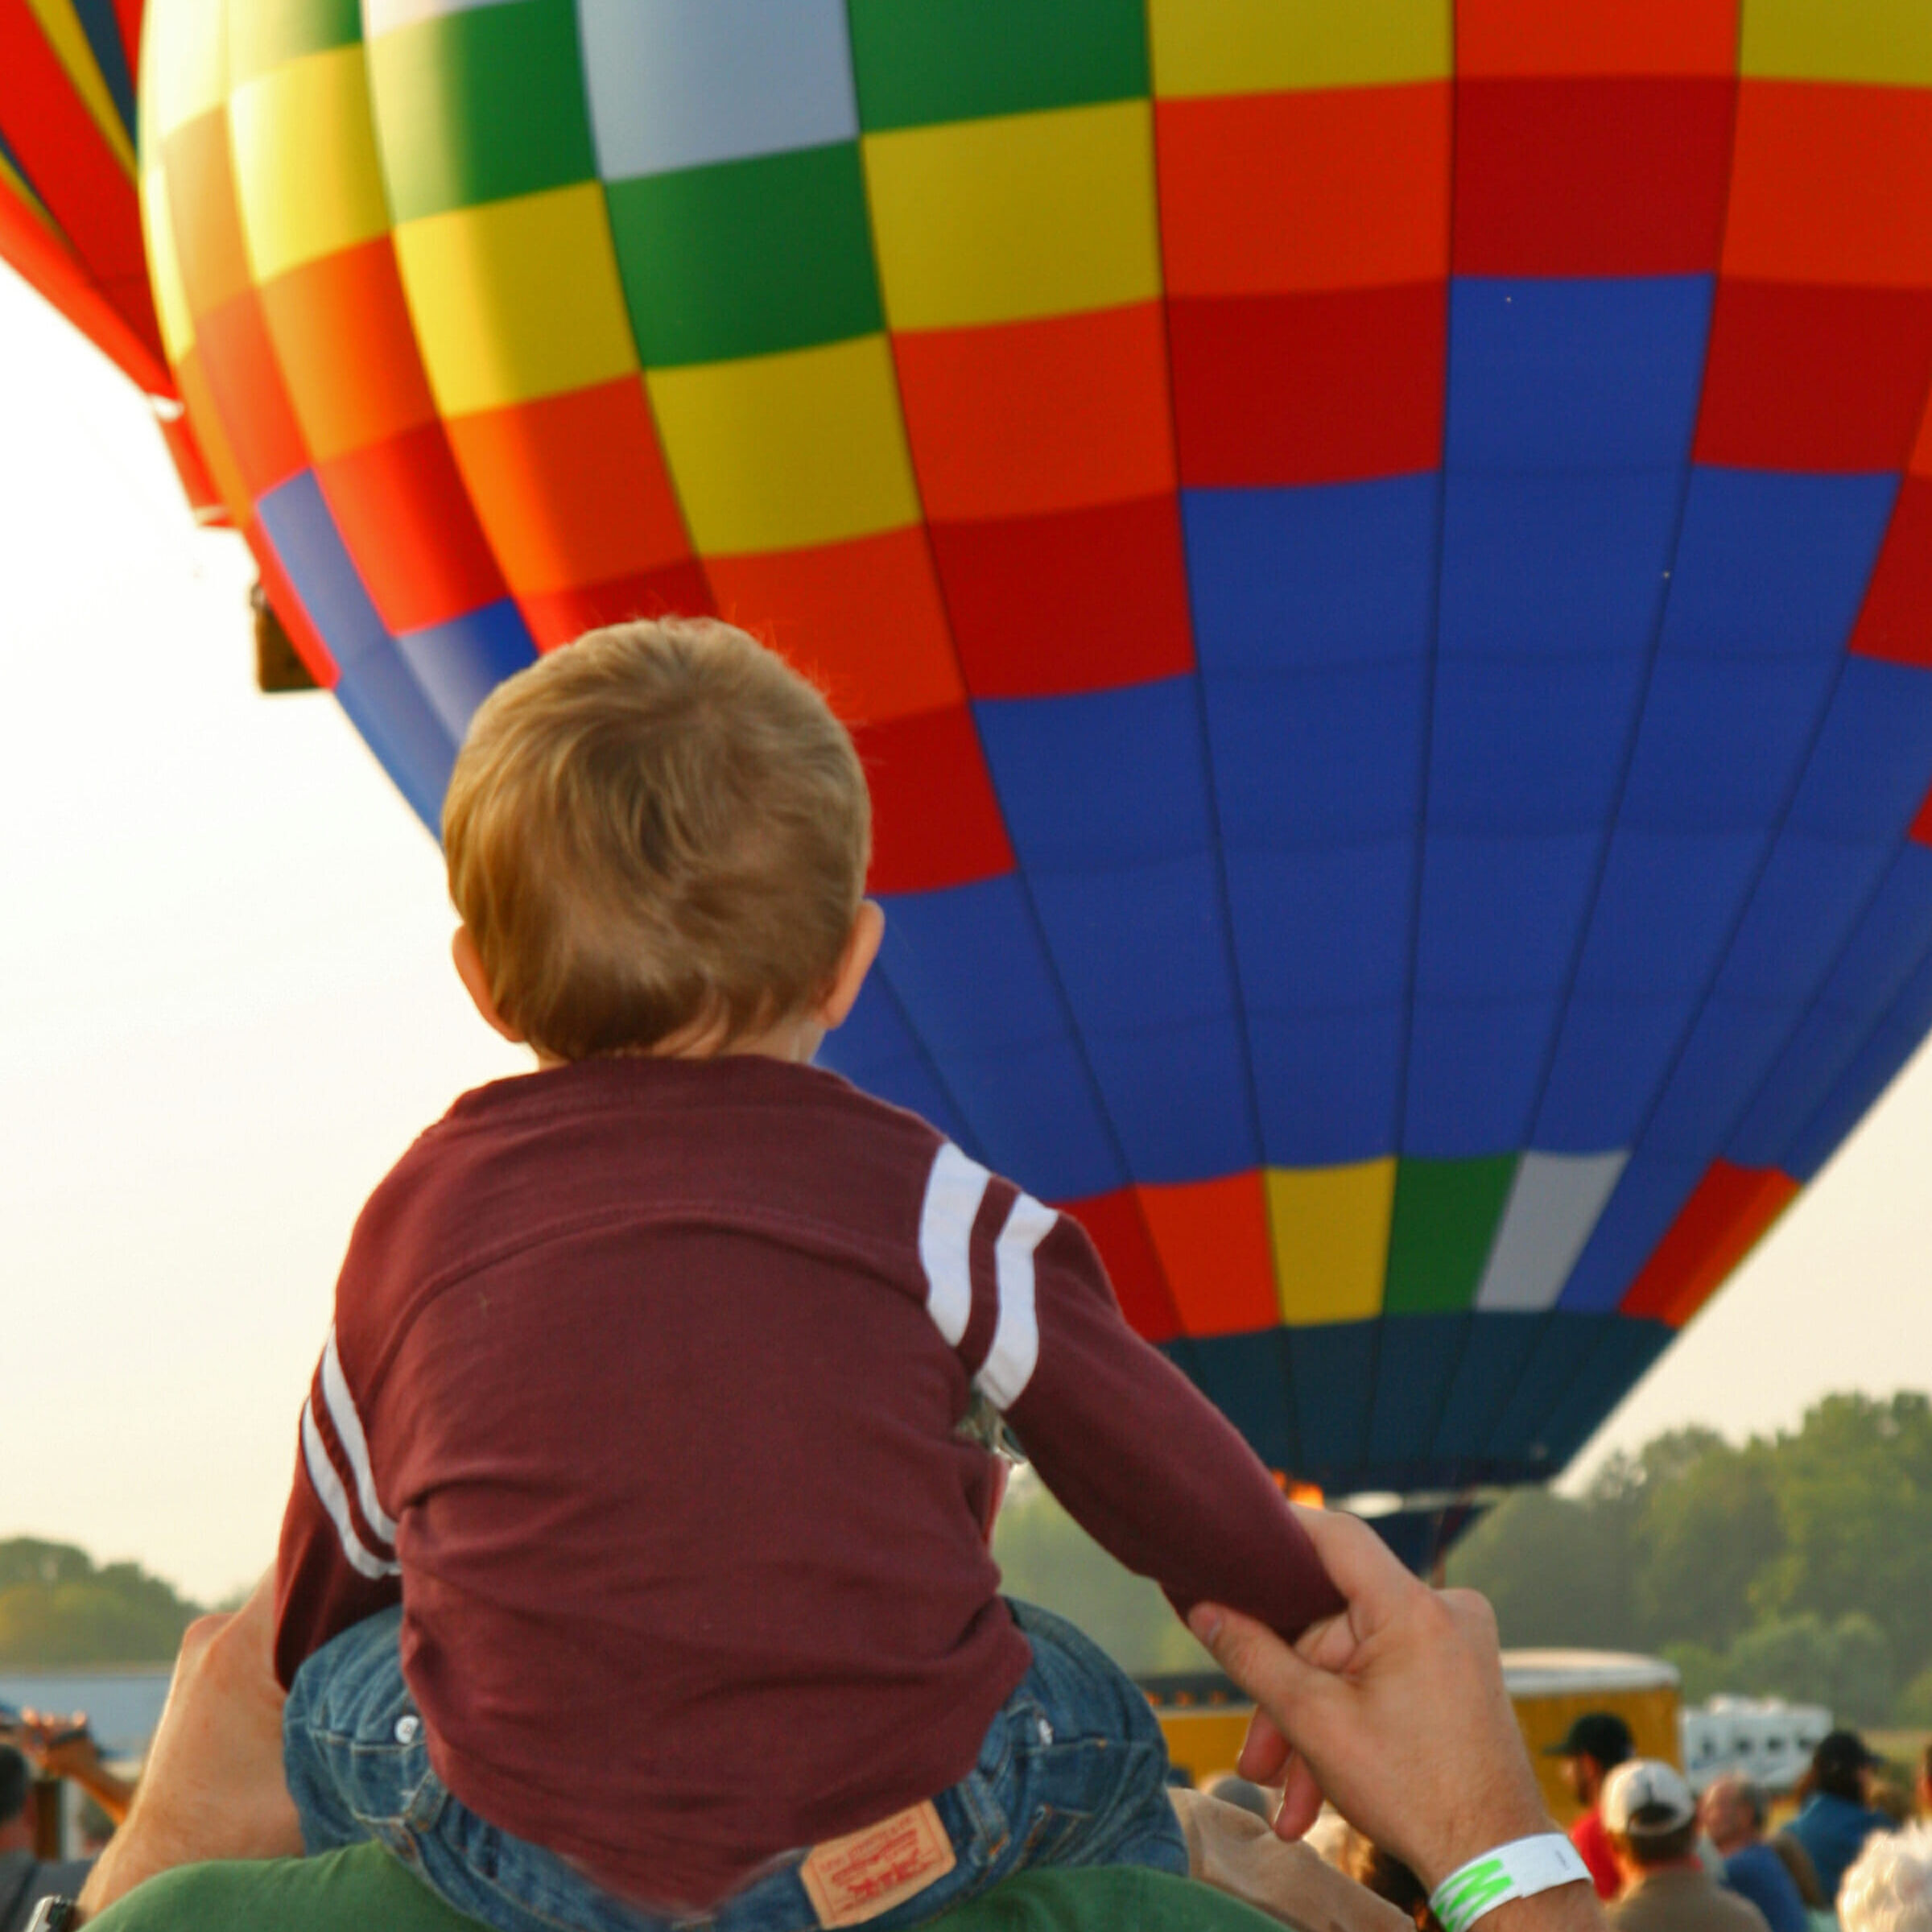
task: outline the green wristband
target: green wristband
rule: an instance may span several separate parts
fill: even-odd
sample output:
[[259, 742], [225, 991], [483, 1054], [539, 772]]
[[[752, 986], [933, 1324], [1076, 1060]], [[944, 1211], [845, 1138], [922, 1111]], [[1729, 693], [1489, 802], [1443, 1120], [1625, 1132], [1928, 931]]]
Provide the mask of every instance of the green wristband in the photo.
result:
[[1527, 1897], [1554, 1888], [1590, 1879], [1589, 1869], [1573, 1844], [1560, 1834], [1551, 1832], [1513, 1841], [1468, 1863], [1442, 1882], [1430, 1896], [1430, 1905], [1445, 1932], [1465, 1932], [1480, 1918], [1510, 1899]]

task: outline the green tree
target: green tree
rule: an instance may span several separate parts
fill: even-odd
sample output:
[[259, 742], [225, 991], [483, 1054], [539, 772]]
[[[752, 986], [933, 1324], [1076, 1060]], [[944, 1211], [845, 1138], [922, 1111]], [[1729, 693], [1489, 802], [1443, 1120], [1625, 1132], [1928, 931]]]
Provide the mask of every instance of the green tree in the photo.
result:
[[82, 1580], [93, 1573], [93, 1563], [85, 1551], [76, 1546], [23, 1537], [0, 1542], [0, 1591], [23, 1585], [37, 1585], [52, 1588], [61, 1583]]
[[1899, 1681], [1892, 1644], [1879, 1621], [1861, 1612], [1851, 1612], [1832, 1625], [1834, 1692], [1831, 1707], [1842, 1720], [1864, 1726], [1877, 1726], [1891, 1723], [1897, 1707]]
[[1769, 1620], [1745, 1633], [1731, 1649], [1725, 1662], [1725, 1689], [1752, 1696], [1779, 1697], [1794, 1702], [1829, 1703], [1835, 1681], [1834, 1662], [1827, 1627], [1814, 1613], [1805, 1613], [1794, 1617]]
[[1514, 1646], [1578, 1646], [1629, 1649], [1633, 1637], [1629, 1509], [1620, 1488], [1625, 1471], [1620, 1468], [1609, 1494], [1576, 1501], [1538, 1488], [1513, 1492], [1479, 1523], [1452, 1552], [1447, 1569], [1451, 1583], [1483, 1591], [1494, 1606], [1505, 1644]]
[[1762, 1442], [1735, 1448], [1710, 1431], [1682, 1431], [1674, 1441], [1674, 1452], [1657, 1457], [1656, 1472], [1644, 1486], [1641, 1512], [1633, 1527], [1634, 1635], [1643, 1649], [1687, 1641], [1722, 1652], [1752, 1620], [1749, 1597], [1754, 1579], [1784, 1550], [1784, 1530], [1773, 1482], [1772, 1453]]
[[1647, 1501], [1695, 1473], [1712, 1455], [1728, 1447], [1721, 1434], [1703, 1425], [1688, 1425], [1653, 1438], [1633, 1459], [1610, 1457], [1592, 1488], [1600, 1493], [1639, 1494]]
[[1751, 1606], [1760, 1619], [1787, 1618], [1809, 1612], [1832, 1622], [1854, 1611], [1872, 1616], [1885, 1632], [1897, 1667], [1909, 1678], [1932, 1660], [1932, 1624], [1923, 1607], [1932, 1597], [1932, 1402], [1922, 1393], [1901, 1393], [1883, 1402], [1860, 1394], [1834, 1394], [1808, 1411], [1797, 1435], [1780, 1437], [1775, 1453], [1773, 1476], [1785, 1547], [1758, 1575], [1749, 1590]]
[[100, 1664], [167, 1662], [175, 1657], [183, 1631], [200, 1608], [134, 1563], [118, 1563], [97, 1569], [85, 1551], [71, 1546], [19, 1538], [0, 1543], [0, 1666], [33, 1670]]
[[1799, 1429], [1733, 1446], [1710, 1429], [1679, 1429], [1608, 1460], [1579, 1498], [1520, 1492], [1490, 1513], [1451, 1558], [1450, 1578], [1490, 1595], [1508, 1643], [1657, 1649], [1678, 1661], [1691, 1699], [1722, 1689], [1823, 1701], [1852, 1722], [1888, 1719], [1906, 1680], [1932, 1710], [1932, 1624], [1921, 1608], [1932, 1596], [1932, 1399], [1906, 1392], [1884, 1401], [1858, 1394], [1830, 1396], [1807, 1412]]
[[1932, 1730], [1932, 1665], [1920, 1671], [1906, 1686], [1898, 1699], [1894, 1721], [1902, 1726]]
[[1662, 1645], [1659, 1653], [1679, 1671], [1681, 1699], [1686, 1705], [1700, 1704], [1731, 1688], [1727, 1657], [1707, 1645], [1692, 1641]]
[[1895, 1705], [1897, 1682], [1889, 1643], [1876, 1620], [1860, 1612], [1851, 1612], [1829, 1625], [1815, 1612], [1761, 1623], [1740, 1637], [1725, 1660], [1725, 1689], [1753, 1695], [1825, 1705], [1839, 1722], [1872, 1726], [1889, 1721]]

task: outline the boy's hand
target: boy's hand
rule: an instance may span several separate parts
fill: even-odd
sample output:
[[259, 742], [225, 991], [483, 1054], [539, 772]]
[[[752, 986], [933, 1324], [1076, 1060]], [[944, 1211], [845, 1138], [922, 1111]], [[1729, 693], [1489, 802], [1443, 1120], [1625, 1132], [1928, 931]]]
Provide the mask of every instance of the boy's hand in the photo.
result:
[[1259, 1623], [1211, 1604], [1196, 1606], [1189, 1624], [1231, 1677], [1257, 1699], [1257, 1711], [1239, 1764], [1243, 1774], [1260, 1782], [1286, 1782], [1276, 1831], [1298, 1839], [1312, 1823], [1325, 1794], [1358, 1830], [1402, 1858], [1431, 1889], [1465, 1862], [1507, 1841], [1552, 1829], [1504, 1686], [1494, 1616], [1486, 1600], [1470, 1591], [1433, 1591], [1408, 1572], [1370, 1527], [1358, 1519], [1297, 1506], [1297, 1513], [1348, 1605], [1344, 1612], [1311, 1626], [1292, 1649]]

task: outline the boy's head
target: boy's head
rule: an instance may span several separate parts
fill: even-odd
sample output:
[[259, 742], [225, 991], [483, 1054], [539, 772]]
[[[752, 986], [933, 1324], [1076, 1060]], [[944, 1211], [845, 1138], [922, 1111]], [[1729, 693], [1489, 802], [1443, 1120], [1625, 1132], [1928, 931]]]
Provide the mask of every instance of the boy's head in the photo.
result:
[[869, 796], [852, 741], [814, 686], [744, 633], [714, 620], [665, 620], [597, 630], [505, 682], [480, 707], [456, 762], [443, 812], [450, 891], [463, 921], [457, 960], [488, 1016], [547, 1058], [572, 1061], [615, 1052], [723, 1051], [822, 1009], [848, 976], [852, 994], [877, 943], [876, 907], [861, 916], [870, 840]]

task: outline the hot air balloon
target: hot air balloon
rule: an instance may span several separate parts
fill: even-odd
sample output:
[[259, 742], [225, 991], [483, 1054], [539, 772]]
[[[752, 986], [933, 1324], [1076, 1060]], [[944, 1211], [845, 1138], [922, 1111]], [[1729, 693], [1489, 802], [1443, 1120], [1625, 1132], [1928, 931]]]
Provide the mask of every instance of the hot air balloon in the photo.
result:
[[192, 507], [201, 521], [218, 521], [221, 514], [163, 357], [144, 259], [136, 188], [134, 71], [142, 0], [0, 0], [0, 257], [94, 343], [149, 398]]
[[592, 623], [669, 608], [749, 621], [820, 675], [855, 726], [874, 782], [888, 951], [836, 1063], [1088, 1221], [1132, 1319], [1221, 1404], [1269, 1462], [1335, 1493], [1389, 1492], [1390, 1538], [1420, 1562], [1482, 1487], [1553, 1475], [1827, 1159], [1932, 1022], [1932, 16], [1899, 0], [151, 0], [142, 119], [147, 237], [168, 357], [230, 497], [327, 651], [341, 702], [427, 822], [469, 714], [497, 679]]

